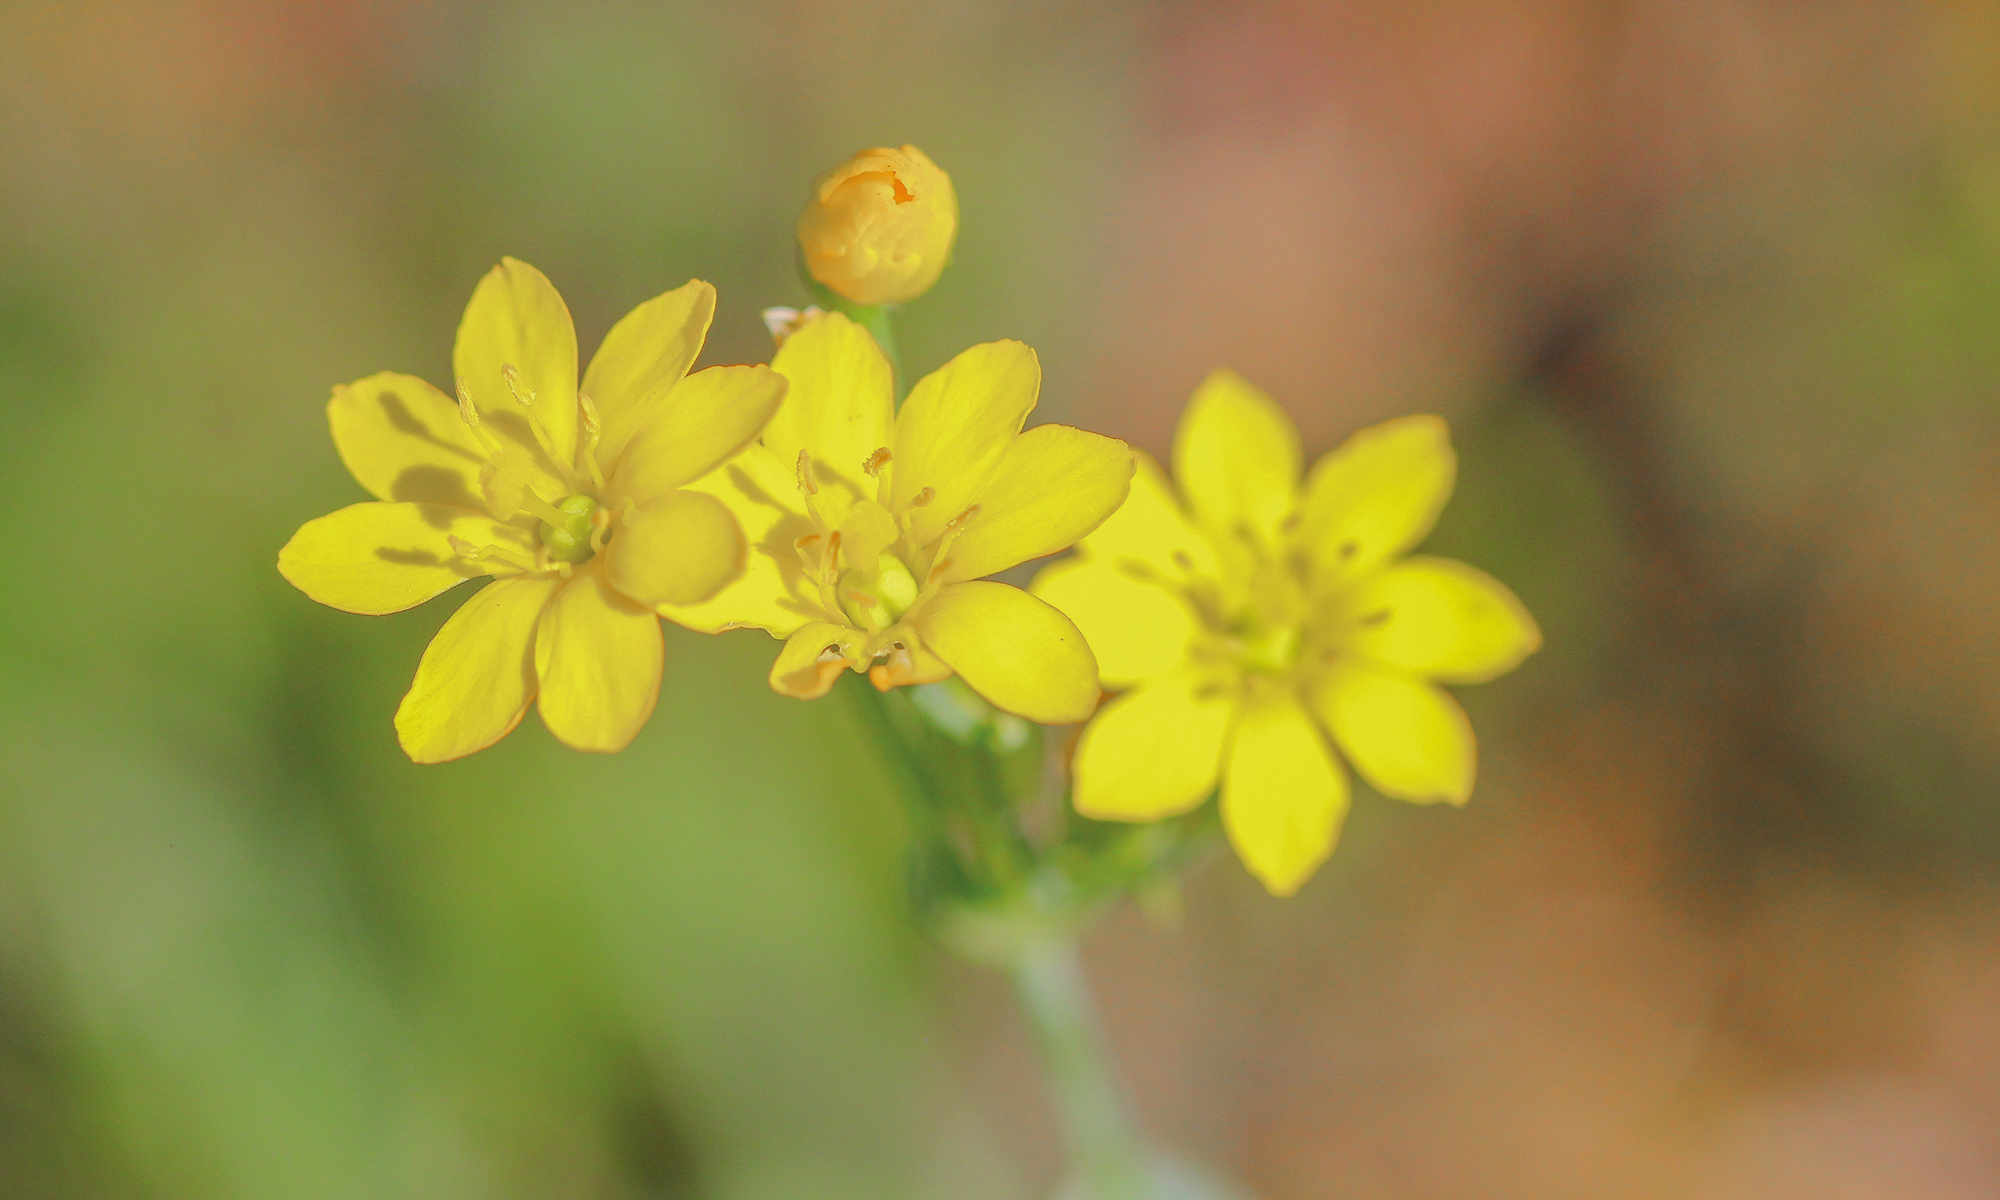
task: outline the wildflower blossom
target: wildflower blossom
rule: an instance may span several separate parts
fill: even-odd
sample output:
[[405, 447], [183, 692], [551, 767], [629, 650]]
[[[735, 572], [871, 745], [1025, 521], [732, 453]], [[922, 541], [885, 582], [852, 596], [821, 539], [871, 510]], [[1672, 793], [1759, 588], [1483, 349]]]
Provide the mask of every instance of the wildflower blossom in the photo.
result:
[[957, 229], [957, 204], [950, 177], [914, 146], [865, 150], [818, 178], [796, 228], [805, 267], [812, 277], [846, 299], [864, 305], [907, 302], [930, 290], [948, 261]]
[[1473, 567], [1440, 557], [1403, 557], [1428, 533], [1452, 488], [1455, 464], [1444, 421], [1428, 415], [1399, 419], [1363, 431], [1317, 463], [1301, 488], [1297, 430], [1279, 407], [1236, 375], [1218, 371], [1194, 395], [1177, 431], [1173, 461], [1186, 506], [1156, 464], [1142, 455], [1127, 503], [1078, 546], [1078, 555], [1041, 571], [1032, 589], [1074, 618], [1090, 640], [1107, 686], [1131, 689], [1101, 709], [1083, 734], [1074, 759], [1075, 805], [1086, 816], [1147, 821], [1192, 809], [1217, 788], [1226, 831], [1244, 862], [1275, 894], [1296, 891], [1331, 851], [1349, 803], [1348, 781], [1333, 748], [1382, 794], [1417, 802], [1465, 802], [1475, 780], [1475, 737], [1461, 708], [1437, 683], [1475, 683], [1509, 671], [1541, 643], [1532, 618], [1507, 588]]
[[534, 699], [550, 732], [577, 750], [614, 751], [628, 744], [653, 710], [662, 670], [663, 644], [653, 606], [708, 598], [741, 569], [746, 549], [740, 525], [714, 497], [683, 488], [752, 441], [784, 397], [785, 381], [767, 367], [717, 367], [689, 375], [715, 308], [713, 288], [696, 281], [642, 304], [611, 330], [578, 386], [576, 339], [568, 310], [550, 282], [530, 265], [508, 258], [481, 280], [459, 326], [453, 359], [456, 400], [415, 377], [385, 372], [336, 389], [327, 410], [336, 447], [358, 482], [377, 498], [306, 523], [279, 554], [279, 571], [314, 600], [346, 611], [381, 615], [417, 605], [470, 578], [493, 577], [455, 612], [428, 646], [394, 721], [402, 747], [417, 762], [441, 762], [483, 749], [511, 731]]
[[1038, 396], [1040, 372], [1033, 350], [1010, 340], [975, 346], [917, 384], [899, 415], [894, 409], [890, 366], [867, 332], [836, 312], [809, 319], [787, 337], [771, 365], [790, 382], [787, 401], [757, 444], [694, 487], [723, 499], [741, 520], [752, 545], [745, 574], [704, 604], [661, 607], [662, 614], [699, 631], [753, 626], [787, 640], [769, 676], [774, 690], [803, 699], [824, 695], [844, 668], [866, 673], [879, 689], [942, 680], [954, 673], [1000, 709], [1044, 723], [1077, 722], [1089, 715], [1099, 696], [1097, 664], [1069, 618], [1025, 591], [981, 578], [1067, 547], [1105, 519], [1124, 500], [1133, 468], [1131, 452], [1122, 441], [1055, 424], [1020, 431]]

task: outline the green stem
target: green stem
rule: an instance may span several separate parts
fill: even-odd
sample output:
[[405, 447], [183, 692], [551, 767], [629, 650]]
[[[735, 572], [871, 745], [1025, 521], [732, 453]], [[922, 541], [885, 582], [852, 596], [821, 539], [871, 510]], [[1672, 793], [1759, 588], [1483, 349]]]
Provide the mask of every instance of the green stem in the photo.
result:
[[840, 307], [852, 320], [866, 328], [873, 337], [892, 367], [895, 395], [898, 407], [908, 390], [908, 381], [903, 369], [893, 327], [892, 313], [888, 305], [865, 306], [842, 302]]
[[[1022, 894], [1037, 857], [1016, 828], [1020, 799], [1000, 758], [1026, 748], [1023, 744], [1004, 750], [994, 739], [993, 710], [969, 692], [955, 697], [949, 684], [932, 686], [921, 715], [908, 696], [892, 698], [851, 683], [878, 745], [895, 760], [922, 839], [945, 843], [938, 819], [949, 810], [968, 818], [974, 831], [970, 859], [959, 863], [962, 881], [989, 895]], [[1002, 955], [1041, 1050], [1074, 1177], [1089, 1200], [1147, 1200], [1149, 1191], [1141, 1142], [1131, 1122], [1106, 1051], [1070, 923], [1033, 921]], [[868, 329], [892, 367], [898, 408], [909, 388], [895, 340], [891, 307], [855, 305], [831, 294], [800, 271], [820, 300]], [[914, 717], [926, 732], [904, 726]]]
[[1041, 1047], [1058, 1116], [1067, 1143], [1073, 1171], [1090, 1200], [1145, 1200], [1147, 1187], [1140, 1141], [1127, 1115], [1121, 1091], [1109, 1064], [1074, 938], [1047, 938], [1023, 946], [1011, 967], [1016, 990]]
[[909, 388], [909, 382], [903, 369], [893, 329], [894, 305], [863, 305], [847, 299], [812, 277], [801, 254], [797, 263], [799, 277], [814, 301], [823, 309], [840, 312], [866, 329], [873, 337], [892, 367], [895, 402], [899, 407]]

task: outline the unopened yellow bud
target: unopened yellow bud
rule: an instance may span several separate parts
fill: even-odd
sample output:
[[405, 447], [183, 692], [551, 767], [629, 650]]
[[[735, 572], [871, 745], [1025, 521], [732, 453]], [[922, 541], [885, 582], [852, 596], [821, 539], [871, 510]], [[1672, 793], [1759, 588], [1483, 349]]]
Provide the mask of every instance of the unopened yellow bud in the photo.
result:
[[796, 228], [806, 267], [813, 278], [851, 302], [866, 305], [907, 302], [923, 294], [935, 283], [949, 258], [957, 227], [957, 204], [950, 178], [915, 146], [866, 150], [818, 178]]

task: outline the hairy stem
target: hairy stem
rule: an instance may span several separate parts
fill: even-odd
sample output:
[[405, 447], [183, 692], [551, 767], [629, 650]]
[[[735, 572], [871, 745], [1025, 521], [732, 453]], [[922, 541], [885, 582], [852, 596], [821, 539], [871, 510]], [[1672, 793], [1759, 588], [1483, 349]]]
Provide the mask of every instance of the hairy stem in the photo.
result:
[[1048, 938], [1024, 945], [1011, 967], [1015, 988], [1042, 1050], [1057, 1114], [1067, 1143], [1073, 1173], [1090, 1200], [1144, 1200], [1147, 1190], [1140, 1142], [1126, 1112], [1122, 1094], [1109, 1062], [1074, 938]]

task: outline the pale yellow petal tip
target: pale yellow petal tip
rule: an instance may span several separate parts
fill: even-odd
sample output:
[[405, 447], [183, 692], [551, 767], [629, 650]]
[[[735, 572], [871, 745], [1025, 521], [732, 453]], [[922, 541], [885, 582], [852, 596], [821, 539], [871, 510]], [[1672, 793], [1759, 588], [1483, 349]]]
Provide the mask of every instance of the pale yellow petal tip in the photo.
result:
[[419, 765], [436, 765], [461, 759], [491, 747], [513, 732], [527, 711], [525, 705], [502, 730], [478, 744], [468, 744], [464, 738], [452, 738], [433, 714], [413, 712], [406, 698], [405, 703], [398, 708], [394, 720], [398, 745], [412, 762]]
[[1489, 681], [1509, 673], [1519, 667], [1524, 661], [1544, 648], [1544, 635], [1533, 615], [1512, 589], [1489, 574], [1454, 560], [1446, 560], [1477, 574], [1492, 585], [1495, 594], [1505, 609], [1516, 621], [1518, 642], [1513, 651], [1498, 667], [1486, 673], [1461, 679], [1445, 677], [1450, 682], [1476, 683]]
[[623, 751], [635, 740], [639, 730], [635, 728], [621, 736], [615, 736], [602, 740], [588, 740], [581, 738], [572, 738], [556, 735], [558, 740], [569, 749], [582, 753], [603, 754], [615, 754]]
[[1087, 788], [1080, 784], [1074, 790], [1073, 808], [1079, 815], [1094, 820], [1110, 822], [1143, 823], [1165, 819], [1186, 812], [1189, 806], [1178, 803], [1161, 803], [1158, 796], [1137, 797], [1114, 790]]
[[1421, 432], [1427, 433], [1437, 441], [1448, 446], [1450, 442], [1450, 429], [1448, 420], [1441, 415], [1430, 413], [1414, 413], [1393, 418], [1362, 430], [1357, 436], [1403, 433], [1414, 435]]
[[1283, 899], [1292, 897], [1312, 878], [1324, 859], [1308, 864], [1304, 869], [1279, 872], [1269, 872], [1258, 869], [1254, 864], [1246, 863], [1251, 872], [1273, 897]]
[[[1206, 376], [1191, 395], [1187, 412], [1219, 406], [1238, 406], [1279, 422], [1289, 429], [1293, 424], [1287, 412], [1271, 395], [1231, 368], [1216, 368]], [[1190, 418], [1184, 413], [1183, 422]]]
[[1417, 413], [1399, 416], [1356, 431], [1320, 461], [1335, 461], [1356, 453], [1365, 453], [1376, 448], [1386, 449], [1397, 448], [1403, 453], [1414, 453], [1418, 456], [1414, 461], [1420, 463], [1426, 458], [1456, 470], [1456, 456], [1448, 420], [1439, 414]]
[[1287, 898], [1297, 893], [1331, 857], [1339, 840], [1339, 816], [1332, 823], [1332, 828], [1317, 845], [1303, 845], [1292, 839], [1274, 839], [1271, 845], [1262, 844], [1256, 839], [1243, 837], [1240, 833], [1232, 838], [1240, 860], [1251, 875], [1274, 897]]

